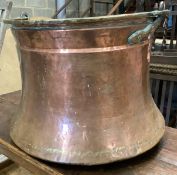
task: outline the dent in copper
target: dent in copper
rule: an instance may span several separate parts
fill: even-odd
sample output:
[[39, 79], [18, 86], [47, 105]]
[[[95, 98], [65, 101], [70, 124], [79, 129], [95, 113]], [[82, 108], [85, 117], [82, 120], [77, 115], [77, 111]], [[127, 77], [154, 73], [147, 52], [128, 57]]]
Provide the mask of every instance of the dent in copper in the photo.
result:
[[149, 83], [148, 62], [147, 58], [149, 41], [145, 40], [142, 44], [127, 46], [127, 39], [133, 31], [144, 28], [145, 24], [139, 24], [137, 25], [126, 26], [120, 27], [116, 26], [72, 29], [62, 30], [34, 30], [31, 28], [23, 30], [21, 29], [12, 29], [17, 40], [17, 46], [20, 53], [21, 67], [23, 86], [21, 104], [17, 117], [11, 129], [11, 136], [14, 142], [23, 150], [33, 156], [46, 160], [60, 163], [89, 165], [102, 164], [130, 158], [143, 153], [151, 148], [158, 143], [164, 132], [164, 119], [154, 103], [150, 92]]

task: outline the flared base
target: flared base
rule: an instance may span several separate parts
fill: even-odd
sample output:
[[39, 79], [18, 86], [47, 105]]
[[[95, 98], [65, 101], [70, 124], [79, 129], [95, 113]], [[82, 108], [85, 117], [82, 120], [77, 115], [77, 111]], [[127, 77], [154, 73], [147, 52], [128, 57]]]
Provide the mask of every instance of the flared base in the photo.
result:
[[[25, 137], [19, 129], [22, 128], [18, 124], [22, 123], [17, 121], [14, 125], [11, 131], [11, 137], [16, 145], [29, 154], [35, 157], [52, 162], [68, 164], [79, 165], [95, 165], [104, 164], [127, 159], [135, 157], [145, 152], [155, 146], [159, 142], [163, 135], [165, 130], [165, 125], [164, 120], [161, 114], [155, 106], [154, 111], [153, 110], [150, 117], [146, 115], [146, 119], [142, 117], [144, 121], [139, 121], [139, 123], [136, 123], [136, 129], [133, 127], [128, 129], [128, 122], [126, 127], [123, 123], [116, 128], [110, 128], [106, 131], [102, 129], [99, 134], [97, 127], [97, 135], [102, 137], [92, 138], [88, 136], [90, 134], [84, 136], [83, 132], [78, 134], [82, 135], [82, 138], [77, 138], [73, 141], [75, 134], [71, 134], [70, 139], [66, 136], [57, 140], [56, 133], [51, 133], [50, 140], [44, 143], [42, 139], [46, 140], [45, 133], [41, 133], [39, 129], [38, 133], [41, 138], [38, 142], [33, 140], [28, 140], [25, 138], [34, 138], [28, 135], [33, 135], [33, 130], [29, 131]], [[120, 133], [124, 133], [124, 138], [121, 137]], [[107, 134], [108, 130], [113, 133]], [[79, 143], [73, 145], [74, 141]], [[95, 135], [92, 132], [90, 135], [91, 136]], [[67, 127], [64, 128], [67, 130]]]

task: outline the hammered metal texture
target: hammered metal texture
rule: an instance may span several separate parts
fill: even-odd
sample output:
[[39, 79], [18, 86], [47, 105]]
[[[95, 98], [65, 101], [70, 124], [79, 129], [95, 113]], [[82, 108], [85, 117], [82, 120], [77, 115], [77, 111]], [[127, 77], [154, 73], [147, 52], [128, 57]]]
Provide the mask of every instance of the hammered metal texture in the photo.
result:
[[11, 136], [14, 142], [23, 150], [29, 154], [38, 158], [54, 162], [70, 164], [89, 165], [103, 164], [126, 159], [139, 155], [150, 149], [159, 142], [164, 133], [164, 121], [162, 116], [152, 99], [149, 86], [148, 58], [149, 50], [149, 42], [147, 38], [141, 44], [133, 45], [127, 45], [127, 38], [135, 31], [144, 28], [146, 23], [139, 24], [136, 20], [126, 25], [126, 21], [119, 21], [119, 23], [107, 22], [107, 26], [104, 25], [84, 27], [80, 26], [76, 28], [64, 29], [59, 27], [52, 30], [44, 27], [34, 28], [29, 26], [26, 29], [18, 27], [12, 29], [17, 42], [21, 65], [21, 70], [23, 85], [21, 104], [15, 121], [11, 129]]

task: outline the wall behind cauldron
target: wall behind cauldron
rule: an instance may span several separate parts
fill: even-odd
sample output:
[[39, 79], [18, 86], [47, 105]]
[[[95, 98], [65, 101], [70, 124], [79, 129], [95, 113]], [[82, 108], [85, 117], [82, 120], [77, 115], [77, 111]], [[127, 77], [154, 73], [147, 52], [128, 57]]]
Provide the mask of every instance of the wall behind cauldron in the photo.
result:
[[11, 15], [13, 17], [19, 17], [19, 16], [22, 12], [26, 12], [31, 16], [42, 16], [51, 17], [54, 13], [56, 10], [56, 1], [54, 0], [12, 0], [13, 2], [13, 7]]

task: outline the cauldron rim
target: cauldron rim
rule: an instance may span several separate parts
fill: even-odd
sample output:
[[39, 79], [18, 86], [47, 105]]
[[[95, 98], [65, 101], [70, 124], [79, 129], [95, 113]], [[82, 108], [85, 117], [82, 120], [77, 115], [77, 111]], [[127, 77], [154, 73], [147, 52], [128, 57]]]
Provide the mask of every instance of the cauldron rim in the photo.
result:
[[35, 19], [25, 18], [7, 19], [3, 20], [3, 22], [7, 24], [11, 24], [14, 26], [31, 26], [56, 25], [70, 25], [85, 24], [96, 23], [113, 22], [125, 20], [137, 19], [144, 18], [150, 18], [161, 15], [167, 15], [169, 12], [169, 10], [165, 10], [161, 11], [155, 11], [138, 13], [126, 14], [117, 15], [103, 16], [92, 17], [78, 18], [74, 18], [56, 19]]

